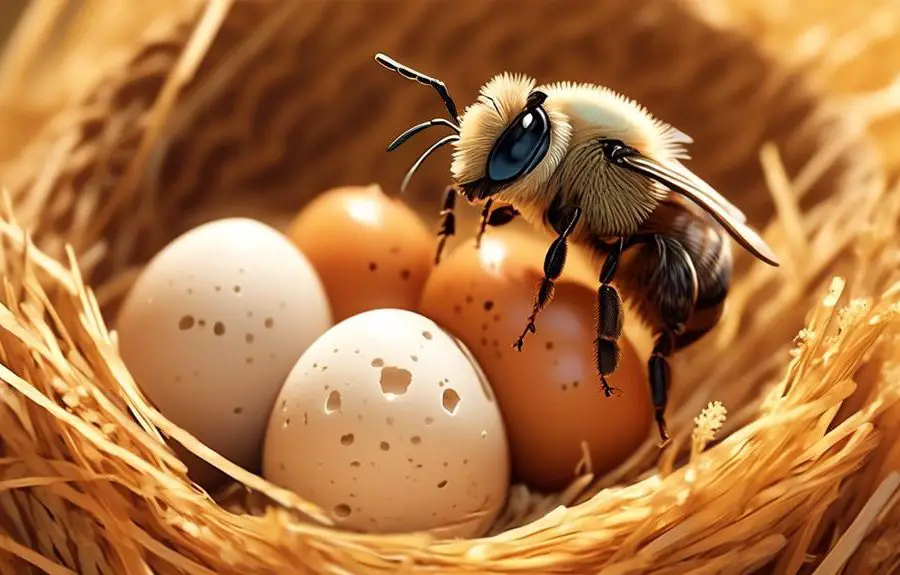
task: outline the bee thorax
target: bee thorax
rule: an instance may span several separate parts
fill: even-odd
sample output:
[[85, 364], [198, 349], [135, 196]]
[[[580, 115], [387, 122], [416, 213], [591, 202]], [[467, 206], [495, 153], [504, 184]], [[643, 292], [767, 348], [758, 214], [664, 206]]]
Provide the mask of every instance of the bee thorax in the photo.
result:
[[585, 145], [572, 149], [567, 158], [555, 175], [554, 187], [561, 194], [563, 203], [580, 207], [584, 214], [585, 225], [592, 236], [611, 237], [633, 233], [650, 215], [666, 194], [656, 183], [644, 176], [605, 161], [597, 162], [596, 148]]

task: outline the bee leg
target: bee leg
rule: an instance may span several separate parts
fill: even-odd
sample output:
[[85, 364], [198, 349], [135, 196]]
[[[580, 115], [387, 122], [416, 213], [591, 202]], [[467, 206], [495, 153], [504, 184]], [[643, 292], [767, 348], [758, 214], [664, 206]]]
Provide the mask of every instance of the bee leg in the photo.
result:
[[439, 264], [446, 243], [449, 237], [455, 235], [455, 208], [457, 192], [453, 186], [448, 186], [445, 192], [445, 197], [440, 214], [441, 218], [437, 234], [438, 242], [434, 261], [435, 265]]
[[654, 347], [648, 362], [648, 374], [656, 421], [662, 443], [667, 443], [669, 438], [666, 427], [665, 414], [671, 377], [669, 359], [676, 349], [676, 338], [684, 333], [687, 324], [693, 313], [697, 296], [698, 284], [697, 273], [690, 256], [683, 244], [673, 238], [657, 235], [651, 244], [655, 253], [652, 261], [657, 262], [656, 270], [647, 267], [643, 281], [647, 290], [648, 302], [656, 312], [658, 330]]
[[624, 239], [620, 239], [614, 246], [604, 262], [600, 275], [600, 285], [598, 289], [597, 336], [595, 340], [595, 364], [599, 374], [603, 391], [607, 398], [614, 394], [619, 396], [621, 391], [610, 386], [606, 378], [617, 370], [621, 354], [618, 341], [621, 335], [624, 321], [621, 298], [616, 288], [610, 285], [618, 268], [620, 258], [624, 248]]
[[526, 327], [513, 346], [520, 352], [524, 344], [524, 340], [529, 332], [536, 333], [535, 321], [538, 314], [552, 299], [554, 288], [554, 283], [561, 275], [565, 265], [567, 254], [567, 240], [576, 227], [581, 215], [581, 209], [573, 208], [566, 216], [557, 229], [559, 234], [546, 253], [544, 263], [544, 275], [538, 287], [532, 312], [527, 321]]
[[514, 207], [510, 205], [506, 205], [493, 209], [488, 219], [487, 224], [492, 227], [499, 227], [505, 225], [513, 220], [520, 215], [520, 212]]
[[476, 248], [480, 247], [481, 239], [485, 232], [487, 227], [499, 227], [508, 224], [520, 215], [519, 211], [511, 205], [506, 205], [491, 209], [491, 200], [488, 200], [481, 214], [481, 221], [479, 230], [476, 239]]
[[665, 418], [671, 376], [668, 359], [674, 351], [675, 343], [675, 335], [670, 331], [664, 331], [657, 337], [648, 365], [649, 380], [656, 422], [663, 446], [669, 441]]

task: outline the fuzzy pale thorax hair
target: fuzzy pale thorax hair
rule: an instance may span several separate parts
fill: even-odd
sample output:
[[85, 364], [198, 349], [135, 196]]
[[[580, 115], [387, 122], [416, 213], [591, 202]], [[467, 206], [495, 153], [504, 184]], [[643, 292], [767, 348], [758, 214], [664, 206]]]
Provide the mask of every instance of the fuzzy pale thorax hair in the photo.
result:
[[565, 108], [572, 126], [577, 131], [572, 143], [592, 137], [619, 139], [642, 153], [660, 160], [683, 159], [690, 158], [684, 146], [693, 143], [692, 138], [670, 125], [655, 117], [642, 105], [634, 100], [603, 86], [588, 83], [557, 82], [537, 88], [548, 94], [547, 106]]

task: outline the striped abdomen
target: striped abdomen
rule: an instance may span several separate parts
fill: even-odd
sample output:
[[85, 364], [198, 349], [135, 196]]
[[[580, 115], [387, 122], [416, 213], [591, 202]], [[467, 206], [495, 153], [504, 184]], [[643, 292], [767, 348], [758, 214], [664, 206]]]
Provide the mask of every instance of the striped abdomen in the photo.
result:
[[[733, 266], [730, 242], [723, 231], [711, 224], [698, 219], [696, 222], [697, 230], [681, 242], [690, 256], [696, 270], [698, 283], [697, 297], [692, 315], [687, 323], [684, 333], [676, 337], [676, 348], [682, 348], [694, 342], [715, 327], [721, 317], [730, 286]], [[706, 242], [693, 241], [702, 233], [707, 237]], [[701, 226], [706, 229], [700, 231]]]
[[676, 348], [683, 348], [703, 336], [715, 326], [721, 316], [730, 285], [732, 272], [732, 258], [730, 242], [725, 233], [708, 217], [679, 202], [665, 201], [659, 205], [651, 216], [631, 239], [635, 244], [624, 259], [616, 282], [622, 287], [622, 296], [631, 301], [636, 311], [650, 327], [660, 332], [668, 331], [674, 333]]

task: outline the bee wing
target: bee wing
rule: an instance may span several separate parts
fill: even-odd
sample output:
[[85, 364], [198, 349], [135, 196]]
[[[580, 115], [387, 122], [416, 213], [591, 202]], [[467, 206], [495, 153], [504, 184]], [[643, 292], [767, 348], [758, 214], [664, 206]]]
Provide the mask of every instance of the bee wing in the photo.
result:
[[627, 154], [619, 158], [623, 165], [640, 173], [666, 186], [674, 192], [684, 196], [695, 203], [714, 218], [739, 244], [756, 257], [773, 266], [779, 265], [775, 254], [762, 238], [753, 230], [745, 224], [746, 219], [742, 212], [698, 177], [692, 175], [687, 169], [679, 170], [638, 154]]
[[729, 214], [733, 220], [742, 224], [746, 223], [746, 217], [741, 210], [734, 205], [702, 179], [693, 174], [690, 170], [681, 163], [676, 160], [671, 162], [669, 169], [683, 179], [690, 185], [696, 188], [699, 193], [703, 193], [709, 201], [714, 202], [721, 208]]

